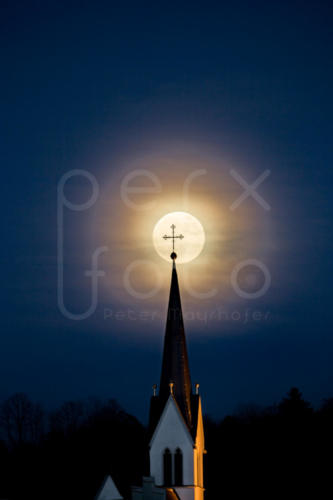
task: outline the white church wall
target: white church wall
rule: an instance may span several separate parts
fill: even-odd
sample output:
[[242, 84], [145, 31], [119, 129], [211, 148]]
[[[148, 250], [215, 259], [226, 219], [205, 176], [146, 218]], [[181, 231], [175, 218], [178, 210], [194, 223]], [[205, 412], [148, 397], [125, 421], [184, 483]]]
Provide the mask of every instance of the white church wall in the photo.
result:
[[150, 473], [155, 479], [155, 485], [162, 486], [164, 481], [163, 474], [163, 453], [167, 447], [173, 455], [178, 448], [182, 451], [183, 457], [183, 481], [184, 485], [194, 485], [194, 469], [193, 465], [194, 461], [193, 441], [177, 406], [172, 397], [170, 397], [153, 436], [150, 449]]

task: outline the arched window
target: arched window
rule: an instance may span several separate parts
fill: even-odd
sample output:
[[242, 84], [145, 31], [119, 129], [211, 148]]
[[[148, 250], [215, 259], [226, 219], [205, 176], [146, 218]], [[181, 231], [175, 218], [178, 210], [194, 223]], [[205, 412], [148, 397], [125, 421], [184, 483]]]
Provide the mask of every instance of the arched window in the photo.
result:
[[175, 486], [179, 486], [183, 485], [183, 456], [182, 452], [178, 447], [175, 454]]
[[163, 460], [164, 480], [164, 486], [171, 486], [172, 484], [172, 456], [169, 449], [165, 449], [163, 456]]

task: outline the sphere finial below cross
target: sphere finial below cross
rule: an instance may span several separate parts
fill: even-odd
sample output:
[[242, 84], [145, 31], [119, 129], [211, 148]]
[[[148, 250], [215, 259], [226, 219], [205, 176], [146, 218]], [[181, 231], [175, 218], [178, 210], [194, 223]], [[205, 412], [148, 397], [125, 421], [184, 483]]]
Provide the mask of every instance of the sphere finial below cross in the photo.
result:
[[177, 254], [174, 252], [172, 252], [170, 256], [171, 259], [174, 260], [177, 258]]

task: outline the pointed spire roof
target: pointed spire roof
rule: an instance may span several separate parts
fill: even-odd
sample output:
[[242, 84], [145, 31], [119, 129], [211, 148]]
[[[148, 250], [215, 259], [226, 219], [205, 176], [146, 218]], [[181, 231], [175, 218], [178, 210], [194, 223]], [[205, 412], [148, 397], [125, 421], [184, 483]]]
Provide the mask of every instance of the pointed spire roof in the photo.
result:
[[172, 253], [173, 264], [167, 318], [164, 342], [164, 349], [161, 376], [160, 382], [159, 397], [161, 403], [165, 404], [169, 397], [171, 390], [189, 428], [192, 428], [192, 423], [191, 400], [192, 390], [188, 358], [180, 295], [177, 272], [175, 262], [176, 254]]
[[107, 476], [105, 479], [103, 484], [99, 492], [95, 498], [95, 500], [123, 500], [123, 498], [120, 494], [114, 482], [111, 477], [112, 476]]

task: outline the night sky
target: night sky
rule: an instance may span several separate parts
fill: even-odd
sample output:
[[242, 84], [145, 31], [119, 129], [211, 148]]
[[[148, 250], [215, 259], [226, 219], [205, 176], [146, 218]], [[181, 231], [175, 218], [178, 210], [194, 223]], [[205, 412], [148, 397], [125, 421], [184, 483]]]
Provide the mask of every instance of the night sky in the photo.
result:
[[[202, 221], [208, 242], [200, 257], [187, 268], [196, 287], [203, 292], [214, 286], [218, 292], [211, 298], [194, 297], [184, 288], [186, 264], [178, 266], [193, 382], [199, 381], [205, 412], [218, 419], [245, 403], [268, 405], [278, 401], [294, 385], [316, 406], [325, 397], [333, 397], [332, 278], [332, 115], [333, 111], [332, 26], [332, 2], [171, 2], [87, 2], [1, 2], [1, 172], [3, 228], [1, 241], [2, 299], [0, 354], [0, 400], [20, 391], [51, 409], [65, 400], [91, 397], [115, 397], [124, 408], [146, 422], [151, 386], [159, 381], [164, 328], [171, 266], [157, 255], [150, 239], [155, 222], [168, 211], [187, 210]], [[79, 315], [90, 304], [90, 278], [85, 275], [95, 248], [106, 246], [97, 263], [106, 276], [100, 277], [97, 309], [86, 319], [74, 320], [63, 315], [57, 304], [57, 242], [59, 238], [59, 207], [58, 184], [64, 173], [80, 168], [94, 175], [100, 189], [95, 205], [83, 211], [64, 210], [64, 294], [67, 308]], [[233, 267], [247, 259], [256, 259], [268, 268], [272, 283], [266, 293], [254, 300], [238, 296], [229, 282]], [[146, 169], [160, 180], [160, 192], [129, 195], [135, 203], [152, 202], [151, 208], [138, 210], [125, 204], [120, 191], [124, 177], [137, 169]], [[151, 289], [155, 270], [160, 268], [163, 286], [151, 299], [136, 298], [125, 290], [123, 278], [127, 266], [137, 258], [151, 261], [154, 271], [133, 275], [135, 289]], [[244, 190], [229, 172], [234, 170], [250, 184], [268, 169], [270, 173], [256, 190], [271, 208], [267, 211], [250, 195], [235, 211], [229, 208]], [[91, 185], [85, 177], [71, 177], [64, 189], [68, 200], [81, 205], [91, 197]], [[244, 269], [238, 284], [250, 293], [262, 286], [260, 273]], [[187, 208], [179, 188], [189, 174], [205, 169], [194, 181]], [[133, 181], [134, 186], [152, 187], [152, 181], [144, 177]]]

